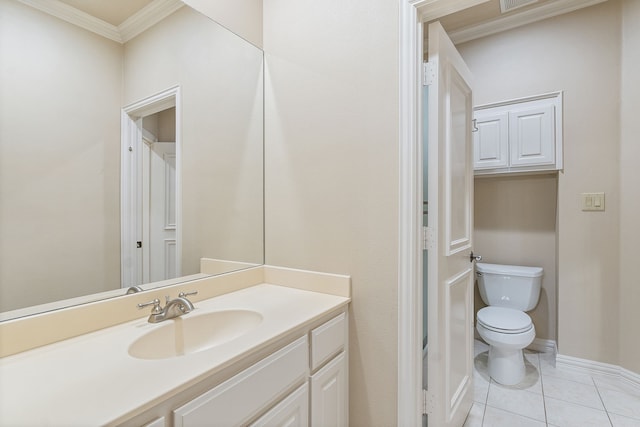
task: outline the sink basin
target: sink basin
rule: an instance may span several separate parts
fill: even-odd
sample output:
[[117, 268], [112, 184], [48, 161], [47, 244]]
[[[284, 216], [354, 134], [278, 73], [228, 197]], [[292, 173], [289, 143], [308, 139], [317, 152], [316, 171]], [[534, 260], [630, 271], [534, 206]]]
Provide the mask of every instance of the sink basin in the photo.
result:
[[162, 359], [188, 355], [209, 349], [232, 340], [248, 332], [256, 327], [261, 323], [263, 318], [259, 312], [246, 310], [226, 310], [199, 314], [192, 313], [162, 322], [162, 325], [139, 338], [131, 344], [128, 351], [131, 356], [141, 359]]

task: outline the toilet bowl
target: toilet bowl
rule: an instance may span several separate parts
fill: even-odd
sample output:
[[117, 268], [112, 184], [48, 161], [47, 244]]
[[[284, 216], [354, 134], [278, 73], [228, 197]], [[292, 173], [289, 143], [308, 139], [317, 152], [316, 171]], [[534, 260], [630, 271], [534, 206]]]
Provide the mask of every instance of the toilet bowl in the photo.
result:
[[490, 345], [488, 363], [489, 375], [497, 382], [507, 385], [514, 385], [522, 381], [525, 375], [525, 368], [523, 349], [532, 343], [535, 338], [535, 328], [531, 319], [525, 312], [534, 308], [538, 303], [543, 270], [539, 267], [527, 267], [477, 263], [476, 272], [480, 294], [487, 306], [478, 311], [476, 328], [481, 338]]
[[525, 376], [525, 367], [523, 355], [523, 349], [532, 343], [535, 337], [535, 328], [529, 316], [524, 312], [514, 309], [488, 306], [480, 310], [477, 315], [477, 324], [476, 328], [481, 338], [490, 346], [488, 362], [489, 375], [497, 382], [507, 385], [513, 385], [519, 383]]

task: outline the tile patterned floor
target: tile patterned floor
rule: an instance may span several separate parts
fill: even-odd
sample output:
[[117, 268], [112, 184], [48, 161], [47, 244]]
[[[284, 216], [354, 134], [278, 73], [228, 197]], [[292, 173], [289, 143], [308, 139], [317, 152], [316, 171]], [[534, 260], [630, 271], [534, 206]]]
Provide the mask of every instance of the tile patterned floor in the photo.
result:
[[545, 354], [525, 351], [527, 373], [524, 382], [515, 386], [503, 386], [489, 378], [487, 371], [488, 345], [480, 341], [475, 341], [474, 374], [474, 404], [463, 427], [590, 427], [640, 427], [640, 390], [615, 379], [591, 375], [567, 369], [558, 369], [550, 358]]

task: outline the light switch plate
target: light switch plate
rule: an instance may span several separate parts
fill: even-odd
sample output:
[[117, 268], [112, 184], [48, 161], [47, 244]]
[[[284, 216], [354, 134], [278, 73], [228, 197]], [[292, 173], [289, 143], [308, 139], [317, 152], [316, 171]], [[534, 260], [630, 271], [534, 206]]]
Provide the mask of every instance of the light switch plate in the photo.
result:
[[600, 192], [598, 193], [581, 193], [582, 207], [582, 211], [605, 211], [605, 192]]

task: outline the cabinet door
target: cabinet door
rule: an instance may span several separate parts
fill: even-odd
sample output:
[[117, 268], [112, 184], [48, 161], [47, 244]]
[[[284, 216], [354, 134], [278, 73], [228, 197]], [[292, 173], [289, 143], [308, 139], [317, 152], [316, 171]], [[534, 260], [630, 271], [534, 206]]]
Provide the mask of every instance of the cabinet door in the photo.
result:
[[555, 163], [555, 149], [554, 105], [546, 105], [537, 107], [525, 108], [512, 111], [509, 114], [509, 128], [511, 147], [511, 166], [515, 167], [520, 166], [549, 165]]
[[491, 169], [509, 167], [509, 122], [508, 124], [509, 117], [507, 112], [499, 113], [484, 112], [480, 111], [475, 114], [477, 131], [473, 133], [474, 155], [474, 169]]
[[308, 427], [309, 423], [309, 388], [307, 383], [305, 383], [281, 402], [265, 414], [254, 423], [249, 427]]
[[348, 427], [348, 391], [345, 353], [342, 352], [315, 374], [311, 378], [311, 427], [323, 427], [327, 426], [336, 427]]

